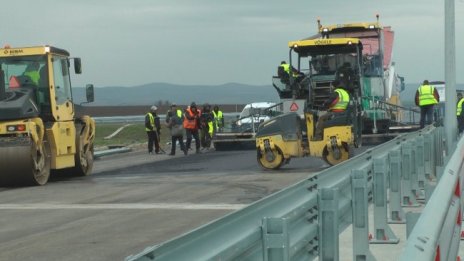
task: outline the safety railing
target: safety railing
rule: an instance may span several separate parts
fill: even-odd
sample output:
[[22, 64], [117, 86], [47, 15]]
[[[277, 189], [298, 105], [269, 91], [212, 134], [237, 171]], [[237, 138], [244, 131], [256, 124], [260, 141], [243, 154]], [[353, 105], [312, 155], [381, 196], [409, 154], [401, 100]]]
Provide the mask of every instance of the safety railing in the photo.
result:
[[393, 122], [398, 125], [411, 124], [418, 124], [420, 117], [420, 111], [413, 108], [403, 106], [395, 104], [392, 104], [374, 97], [367, 96], [363, 96], [362, 99], [368, 101], [371, 105], [375, 114], [375, 111], [386, 111], [390, 114], [395, 116]]
[[[316, 258], [320, 260], [339, 260], [339, 234], [351, 224], [353, 228], [353, 260], [374, 260], [368, 244], [385, 244], [398, 243], [399, 240], [389, 227], [389, 223], [406, 223], [406, 218], [402, 206], [414, 206], [420, 198], [427, 200], [429, 188], [428, 181], [437, 175], [436, 168], [444, 163], [443, 129], [430, 126], [414, 133], [403, 134], [390, 141], [369, 150], [347, 161], [332, 167], [224, 217], [184, 235], [162, 244], [149, 247], [140, 253], [126, 258], [126, 260], [238, 260], [312, 260]], [[374, 231], [369, 238], [369, 221], [368, 216], [369, 201], [374, 204]]]
[[461, 231], [462, 217], [462, 197], [463, 179], [464, 171], [463, 167], [464, 151], [464, 139], [461, 139], [445, 167], [443, 172], [440, 172], [441, 176], [432, 195], [409, 236], [407, 244], [404, 251], [401, 256], [400, 260], [404, 261], [409, 260], [458, 260], [457, 256], [460, 240], [463, 235]]

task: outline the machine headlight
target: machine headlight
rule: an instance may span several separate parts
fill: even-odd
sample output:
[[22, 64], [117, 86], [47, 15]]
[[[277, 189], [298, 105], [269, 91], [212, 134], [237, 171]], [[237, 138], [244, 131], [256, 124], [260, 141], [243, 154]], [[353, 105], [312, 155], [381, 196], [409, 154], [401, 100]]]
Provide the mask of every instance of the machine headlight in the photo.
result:
[[323, 27], [322, 32], [328, 32], [329, 31], [328, 28], [324, 28]]
[[7, 127], [7, 131], [10, 132], [20, 131], [24, 131], [26, 130], [26, 126], [23, 124], [20, 124], [16, 125], [8, 125]]
[[375, 26], [373, 25], [369, 25], [368, 28], [371, 29], [375, 29]]

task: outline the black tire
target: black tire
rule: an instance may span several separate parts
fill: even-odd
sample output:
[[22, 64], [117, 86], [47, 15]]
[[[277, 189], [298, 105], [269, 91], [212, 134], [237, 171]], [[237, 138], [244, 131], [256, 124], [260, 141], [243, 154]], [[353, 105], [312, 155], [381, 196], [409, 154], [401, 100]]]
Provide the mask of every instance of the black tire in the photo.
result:
[[38, 186], [44, 185], [48, 182], [50, 175], [50, 151], [48, 142], [45, 141], [37, 146], [32, 142], [30, 160], [31, 174], [30, 179], [26, 178], [24, 183], [27, 185], [40, 185]]
[[75, 167], [72, 168], [72, 173], [77, 176], [89, 176], [92, 172], [94, 160], [93, 151], [94, 151], [93, 144], [85, 144], [87, 145], [82, 144], [80, 137], [83, 126], [80, 125], [76, 125], [76, 146], [75, 163]]

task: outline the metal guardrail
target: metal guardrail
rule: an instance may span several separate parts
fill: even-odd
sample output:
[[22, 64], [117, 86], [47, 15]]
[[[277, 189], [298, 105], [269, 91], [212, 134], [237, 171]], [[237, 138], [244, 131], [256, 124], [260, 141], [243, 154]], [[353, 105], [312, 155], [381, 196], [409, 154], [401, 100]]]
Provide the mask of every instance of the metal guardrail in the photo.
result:
[[117, 148], [105, 150], [99, 151], [95, 151], [94, 154], [94, 158], [97, 158], [95, 159], [105, 156], [112, 155], [121, 153], [130, 152], [132, 149], [125, 147], [121, 147], [123, 148]]
[[444, 169], [433, 193], [409, 236], [405, 249], [400, 258], [401, 261], [412, 260], [458, 260], [457, 255], [459, 247], [459, 242], [463, 236], [461, 231], [462, 219], [462, 206], [463, 202], [462, 198], [463, 180], [464, 171], [463, 167], [464, 151], [464, 139], [461, 138], [456, 149], [450, 158]]
[[[131, 116], [121, 116], [101, 117], [93, 117], [96, 123], [133, 123], [144, 122], [145, 118], [145, 115], [133, 115]], [[238, 113], [233, 112], [231, 113], [224, 113], [224, 117], [230, 118], [234, 118], [241, 113]], [[164, 122], [166, 115], [164, 114], [159, 114], [158, 117], [159, 115], [161, 121]]]
[[[399, 242], [387, 223], [405, 223], [406, 219], [401, 206], [415, 206], [418, 198], [427, 199], [429, 188], [428, 180], [437, 175], [437, 166], [443, 166], [443, 129], [430, 126], [419, 131], [402, 135], [388, 142], [367, 151], [347, 161], [332, 167], [224, 217], [184, 235], [162, 244], [149, 247], [140, 253], [126, 258], [126, 260], [259, 260], [312, 260], [318, 257], [321, 260], [339, 260], [339, 235], [348, 225], [353, 224], [353, 260], [374, 260], [369, 248], [369, 244], [390, 244]], [[368, 205], [371, 198], [374, 205], [374, 233], [369, 241]], [[387, 196], [389, 186], [389, 199], [387, 208]]]

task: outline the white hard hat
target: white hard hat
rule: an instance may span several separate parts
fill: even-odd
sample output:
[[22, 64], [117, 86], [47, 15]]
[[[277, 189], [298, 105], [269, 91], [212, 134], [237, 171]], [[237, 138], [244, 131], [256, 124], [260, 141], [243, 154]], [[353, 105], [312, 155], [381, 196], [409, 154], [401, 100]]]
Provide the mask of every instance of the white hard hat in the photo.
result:
[[149, 109], [152, 111], [156, 111], [158, 109], [157, 106], [153, 106]]

